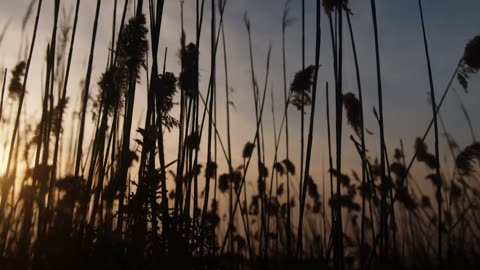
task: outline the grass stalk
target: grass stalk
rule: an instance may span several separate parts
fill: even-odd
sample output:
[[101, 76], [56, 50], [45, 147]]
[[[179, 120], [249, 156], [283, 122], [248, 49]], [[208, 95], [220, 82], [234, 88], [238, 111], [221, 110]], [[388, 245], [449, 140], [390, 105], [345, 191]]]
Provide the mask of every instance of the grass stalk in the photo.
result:
[[[316, 101], [316, 96], [318, 80], [318, 73], [320, 65], [320, 56], [321, 34], [321, 5], [320, 0], [316, 0], [316, 31], [315, 54], [315, 69], [313, 78], [312, 91], [312, 105], [310, 115], [310, 120], [308, 137], [306, 153], [306, 158], [305, 169], [303, 179], [304, 179], [303, 184], [299, 187], [303, 190], [299, 193], [301, 194], [300, 201], [300, 206], [299, 221], [297, 237], [297, 256], [300, 260], [303, 256], [303, 226], [305, 205], [307, 197], [307, 187], [309, 183], [306, 181], [314, 181], [310, 176], [310, 167], [313, 139], [314, 125]], [[302, 103], [302, 110], [304, 106]], [[304, 8], [302, 5], [302, 9]], [[303, 120], [303, 113], [302, 118]]]
[[428, 42], [426, 34], [423, 11], [422, 2], [421, 0], [418, 1], [421, 20], [423, 37], [428, 71], [430, 91], [430, 96], [432, 108], [434, 126], [435, 146], [435, 173], [438, 180], [436, 188], [436, 195], [438, 207], [437, 216], [438, 214], [437, 235], [438, 233], [437, 246], [437, 263], [440, 268], [442, 264], [442, 197], [441, 184], [440, 161], [439, 138], [438, 126], [437, 117], [437, 109], [435, 95], [435, 89], [433, 79]]

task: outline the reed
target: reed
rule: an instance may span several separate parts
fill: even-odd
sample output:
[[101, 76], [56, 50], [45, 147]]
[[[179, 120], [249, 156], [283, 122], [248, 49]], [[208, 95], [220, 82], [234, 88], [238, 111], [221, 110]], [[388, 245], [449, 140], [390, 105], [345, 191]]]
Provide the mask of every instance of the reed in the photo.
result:
[[[43, 2], [31, 0], [20, 23], [23, 31], [33, 24], [32, 40], [20, 42], [17, 65], [4, 70], [0, 109], [5, 172], [0, 178], [0, 269], [76, 268], [153, 269], [169, 266], [181, 268], [269, 269], [280, 268], [362, 269], [475, 268], [479, 263], [478, 167], [480, 158], [479, 143], [475, 141], [475, 122], [456, 92], [472, 143], [465, 144], [453, 136], [460, 132], [448, 120], [445, 105], [449, 92], [459, 84], [466, 92], [475, 87], [473, 77], [480, 69], [480, 40], [478, 36], [469, 41], [440, 99], [436, 99], [430, 49], [421, 0], [418, 1], [430, 91], [432, 116], [424, 133], [404, 150], [405, 137], [392, 152], [386, 142], [389, 107], [384, 102], [387, 79], [380, 50], [382, 42], [376, 0], [369, 1], [373, 25], [373, 40], [360, 45], [356, 14], [366, 11], [362, 5], [350, 5], [348, 0], [284, 1], [279, 43], [271, 43], [266, 51], [260, 49], [256, 23], [244, 12], [245, 48], [238, 46], [232, 38], [239, 24], [225, 0], [180, 1], [173, 11], [179, 11], [178, 67], [172, 64], [171, 48], [167, 48], [165, 19], [171, 5], [162, 0], [109, 2], [96, 1], [94, 17], [84, 17], [80, 0], [75, 1], [67, 17], [60, 0], [52, 1], [48, 39], [38, 48]], [[84, 80], [80, 85], [79, 101], [71, 98], [76, 89], [71, 84], [80, 36], [78, 25], [83, 17], [87, 23], [93, 23]], [[363, 112], [369, 101], [365, 88], [368, 71], [363, 68], [361, 50], [369, 46], [375, 53], [375, 69], [370, 72], [376, 79], [375, 96], [378, 100], [371, 119]], [[331, 67], [321, 65], [322, 11], [330, 38]], [[248, 127], [253, 132], [236, 159], [236, 140]], [[246, 127], [232, 108], [252, 111], [251, 125]], [[234, 62], [232, 56], [246, 52], [246, 74], [237, 73], [241, 63]], [[315, 34], [313, 64], [308, 66], [308, 39]], [[300, 23], [296, 33], [290, 33], [294, 19], [289, 14], [297, 7]], [[33, 64], [42, 65], [39, 84], [31, 80]], [[250, 107], [240, 103], [233, 86], [244, 96], [250, 91]], [[443, 160], [439, 123], [449, 151]], [[301, 38], [295, 48], [288, 48], [287, 41], [292, 34]], [[366, 129], [370, 119], [380, 128], [378, 135]], [[41, 98], [27, 102], [27, 81], [29, 93], [36, 91]], [[102, 55], [97, 34], [108, 38]], [[104, 69], [97, 72], [94, 66], [105, 55]], [[426, 139], [432, 128], [435, 136], [430, 150]], [[8, 21], [0, 35], [1, 45], [13, 41], [4, 39]], [[328, 155], [328, 164], [319, 168], [323, 151]], [[346, 164], [355, 153], [360, 160], [355, 164]], [[317, 128], [319, 117], [326, 122], [324, 130]], [[34, 63], [37, 52], [45, 55], [40, 63]], [[290, 57], [297, 57], [299, 67], [293, 68]], [[422, 181], [429, 181], [435, 189], [432, 193]], [[246, 90], [235, 84], [238, 80], [248, 86]], [[317, 179], [319, 169], [329, 174]], [[264, 60], [264, 66], [257, 66], [259, 56]], [[313, 11], [316, 16], [311, 26], [309, 19]], [[350, 144], [343, 139], [351, 131]], [[172, 136], [179, 142], [171, 148]], [[323, 97], [318, 88], [325, 83]], [[326, 136], [325, 148], [321, 143], [321, 136]], [[36, 22], [29, 22], [35, 10]], [[292, 107], [299, 113], [292, 119]]]

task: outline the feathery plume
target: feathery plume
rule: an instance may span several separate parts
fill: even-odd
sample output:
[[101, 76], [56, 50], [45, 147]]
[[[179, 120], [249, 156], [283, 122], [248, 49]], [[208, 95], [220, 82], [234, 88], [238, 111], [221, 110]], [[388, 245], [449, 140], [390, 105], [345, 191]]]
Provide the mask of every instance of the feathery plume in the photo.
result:
[[173, 98], [176, 92], [176, 88], [177, 80], [174, 74], [169, 72], [167, 72], [158, 76], [158, 89], [155, 89], [158, 99], [159, 104], [156, 105], [160, 107], [160, 111], [162, 114], [162, 121], [165, 127], [169, 130], [174, 127], [178, 126], [179, 122], [174, 118], [169, 115], [169, 113], [175, 105]]
[[295, 166], [290, 160], [286, 159], [281, 162], [284, 164], [284, 165], [288, 173], [290, 173], [292, 175], [296, 174], [295, 173]]
[[120, 109], [123, 104], [122, 93], [126, 90], [127, 84], [126, 77], [123, 71], [115, 66], [111, 66], [107, 71], [102, 74], [98, 85], [100, 89], [98, 96], [98, 98], [103, 105], [107, 107], [110, 114], [114, 112], [116, 108]]
[[11, 72], [12, 76], [8, 90], [9, 90], [9, 97], [15, 100], [21, 95], [22, 87], [22, 78], [25, 74], [26, 63], [24, 61], [20, 61]]
[[244, 147], [242, 154], [242, 155], [243, 158], [247, 158], [251, 156], [255, 146], [255, 144], [250, 142], [247, 142]]
[[325, 12], [330, 16], [332, 12], [336, 9], [344, 8], [345, 9], [349, 12], [350, 12], [347, 5], [348, 5], [348, 0], [323, 0], [323, 2], [322, 2]]
[[358, 99], [357, 99], [353, 93], [350, 92], [343, 95], [343, 104], [347, 113], [347, 118], [348, 122], [352, 127], [354, 130], [356, 134], [360, 136], [361, 132], [361, 105]]
[[181, 60], [183, 69], [179, 77], [178, 83], [180, 88], [188, 97], [193, 98], [197, 93], [196, 83], [197, 77], [197, 72], [196, 70], [198, 54], [196, 44], [191, 43], [186, 46], [186, 48], [181, 50]]
[[480, 142], [476, 142], [466, 147], [457, 157], [455, 163], [458, 172], [460, 176], [469, 176], [473, 173], [475, 172], [474, 165], [475, 160], [480, 161]]
[[120, 66], [125, 67], [131, 75], [135, 76], [135, 78], [139, 79], [140, 68], [145, 67], [148, 45], [147, 35], [148, 31], [146, 27], [146, 19], [144, 14], [141, 14], [130, 19], [124, 29], [122, 35], [120, 35], [118, 53]]
[[465, 48], [464, 55], [462, 58], [457, 76], [459, 82], [466, 92], [467, 91], [468, 85], [468, 80], [471, 75], [477, 73], [480, 69], [480, 36], [477, 36], [470, 40], [467, 44]]
[[435, 165], [436, 161], [435, 160], [435, 156], [427, 152], [428, 148], [427, 145], [423, 142], [421, 138], [417, 138], [415, 144], [415, 148], [417, 155], [417, 160], [425, 163], [429, 168], [434, 169], [435, 169]]
[[276, 171], [282, 176], [284, 175], [285, 171], [285, 170], [281, 163], [280, 162], [276, 162], [273, 167], [275, 171]]
[[315, 69], [316, 68], [312, 65], [300, 71], [295, 74], [293, 82], [291, 84], [290, 89], [292, 96], [291, 104], [295, 106], [299, 110], [304, 106], [311, 105], [312, 102], [310, 94], [313, 81], [313, 77]]

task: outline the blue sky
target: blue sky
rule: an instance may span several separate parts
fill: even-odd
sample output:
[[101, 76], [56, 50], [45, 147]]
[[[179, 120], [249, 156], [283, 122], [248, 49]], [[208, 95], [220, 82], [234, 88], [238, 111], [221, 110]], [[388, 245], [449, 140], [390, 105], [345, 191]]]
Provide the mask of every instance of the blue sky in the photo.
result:
[[[427, 96], [429, 89], [426, 63], [421, 33], [418, 0], [389, 1], [377, 1], [380, 36], [381, 59], [384, 96], [386, 140], [391, 154], [403, 139], [408, 157], [412, 154], [414, 139], [423, 134], [432, 115]], [[252, 97], [247, 35], [243, 22], [243, 14], [247, 11], [252, 24], [252, 33], [256, 75], [260, 85], [264, 84], [266, 55], [270, 43], [273, 47], [268, 90], [273, 89], [275, 99], [277, 127], [283, 110], [280, 106], [283, 102], [283, 87], [281, 63], [281, 23], [284, 0], [228, 0], [225, 17], [230, 86], [235, 89], [232, 132], [234, 162], [240, 164], [243, 145], [254, 137], [255, 119]], [[480, 33], [479, 0], [424, 0], [424, 10], [432, 61], [434, 81], [438, 97], [442, 93], [461, 56], [466, 42]], [[370, 0], [351, 1], [352, 19], [357, 44], [365, 99], [365, 114], [368, 128], [378, 135], [378, 128], [375, 123], [372, 111], [377, 102], [374, 49]], [[480, 113], [480, 75], [471, 77], [469, 94], [464, 93], [457, 82], [453, 85], [458, 94], [450, 93], [440, 113], [448, 130], [462, 147], [472, 143], [468, 128], [459, 106], [459, 98], [463, 101], [473, 119], [476, 134], [480, 133], [477, 117]], [[333, 79], [330, 42], [326, 16], [322, 14], [322, 35], [321, 64], [313, 152], [313, 177], [321, 177], [323, 164], [327, 165], [324, 84]], [[30, 0], [3, 0], [0, 4], [0, 27], [10, 20], [10, 26], [3, 42], [0, 46], [0, 66], [13, 68], [18, 59], [18, 52], [22, 40], [21, 21]], [[68, 91], [72, 104], [76, 104], [80, 92], [79, 83], [85, 75], [96, 0], [87, 0], [82, 2], [71, 82]], [[51, 32], [53, 1], [44, 1], [31, 76], [28, 83], [27, 112], [34, 120], [39, 114], [39, 94], [44, 54]], [[180, 5], [178, 0], [167, 0], [161, 38], [161, 53], [168, 46], [167, 69], [177, 74], [179, 70], [178, 52], [180, 32]], [[96, 92], [96, 83], [106, 63], [106, 54], [110, 41], [112, 2], [104, 0], [102, 4], [91, 91]], [[293, 0], [290, 15], [298, 20], [287, 29], [287, 81], [291, 81], [293, 74], [301, 68], [300, 0]], [[201, 44], [201, 68], [202, 92], [206, 93], [205, 82], [208, 78], [210, 69], [209, 57], [210, 39], [210, 1], [206, 1], [205, 20]], [[306, 32], [306, 64], [313, 64], [314, 40], [315, 1], [307, 1]], [[345, 49], [344, 92], [357, 92], [349, 37], [345, 34]], [[290, 128], [292, 160], [299, 164], [299, 112], [290, 109]], [[185, 24], [188, 42], [194, 40], [195, 9], [193, 0], [185, 0]], [[344, 127], [345, 161], [348, 167], [359, 168], [357, 156], [348, 137], [352, 132], [351, 127]], [[270, 94], [269, 92], [264, 116], [268, 154], [273, 148]], [[219, 46], [217, 91], [219, 104], [224, 101], [223, 54]], [[139, 88], [135, 110], [139, 122], [145, 110], [146, 85], [143, 80]], [[370, 135], [367, 140], [370, 155], [375, 156], [378, 152], [378, 137]], [[167, 151], [173, 154], [166, 159], [174, 159], [176, 131], [167, 138]], [[218, 126], [225, 137], [223, 111], [225, 106], [219, 105]], [[22, 39], [29, 39], [33, 26], [33, 15]], [[73, 7], [75, 0], [63, 0], [67, 12]], [[441, 148], [442, 158], [448, 154], [444, 139]], [[285, 152], [282, 148], [278, 154], [283, 160]], [[270, 166], [273, 155], [266, 157]], [[416, 165], [415, 170], [420, 171], [423, 165]]]

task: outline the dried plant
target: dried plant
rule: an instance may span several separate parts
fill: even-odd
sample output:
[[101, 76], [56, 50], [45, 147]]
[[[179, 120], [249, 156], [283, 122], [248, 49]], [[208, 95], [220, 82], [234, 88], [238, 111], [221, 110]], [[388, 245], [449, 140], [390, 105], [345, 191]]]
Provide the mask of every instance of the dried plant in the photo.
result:
[[121, 109], [123, 104], [123, 92], [126, 91], [128, 82], [127, 83], [126, 77], [125, 70], [114, 66], [111, 66], [107, 71], [103, 73], [98, 84], [100, 90], [98, 96], [98, 100], [102, 105], [107, 107], [109, 114], [113, 114], [116, 109]]
[[284, 166], [279, 162], [275, 162], [274, 167], [273, 167], [275, 171], [279, 173], [282, 177], [284, 175], [285, 171]]
[[148, 48], [146, 21], [145, 15], [141, 14], [130, 19], [119, 37], [118, 54], [118, 63], [120, 67], [125, 67], [132, 76], [139, 79], [140, 69], [146, 67], [146, 60]]
[[26, 62], [22, 61], [20, 61], [11, 72], [12, 77], [8, 88], [9, 93], [9, 97], [15, 100], [21, 95], [22, 89], [22, 81], [23, 77], [25, 74]]
[[421, 138], [417, 138], [415, 144], [415, 148], [417, 155], [417, 160], [425, 163], [429, 168], [434, 169], [435, 169], [435, 165], [436, 161], [435, 156], [431, 154], [427, 151], [428, 149], [427, 145], [425, 144]]
[[460, 176], [471, 176], [476, 170], [474, 169], [474, 165], [475, 161], [480, 161], [480, 143], [476, 142], [466, 147], [457, 157], [455, 161], [455, 164], [458, 172]]
[[255, 144], [250, 142], [247, 142], [244, 147], [242, 154], [242, 157], [245, 158], [249, 158], [252, 154], [255, 147]]
[[360, 136], [361, 132], [361, 105], [359, 101], [355, 96], [353, 93], [350, 92], [343, 95], [343, 104], [345, 108], [347, 114], [347, 118], [348, 122], [352, 127], [357, 135]]
[[461, 60], [459, 70], [457, 76], [460, 83], [466, 92], [468, 88], [468, 80], [471, 75], [477, 73], [480, 69], [480, 36], [476, 36], [471, 40], [466, 45], [463, 58]]
[[230, 175], [228, 174], [223, 174], [219, 176], [218, 185], [219, 190], [223, 193], [227, 192], [229, 190], [230, 186]]
[[345, 9], [348, 11], [349, 11], [348, 6], [348, 0], [323, 0], [322, 4], [324, 9], [327, 14], [327, 15], [331, 15], [334, 10], [337, 9]]
[[208, 179], [212, 178], [216, 173], [217, 168], [217, 164], [215, 162], [211, 161], [207, 163], [205, 171], [205, 177]]
[[295, 74], [293, 82], [291, 84], [290, 89], [292, 98], [291, 103], [293, 105], [300, 111], [303, 106], [307, 106], [311, 105], [312, 101], [310, 94], [313, 81], [313, 76], [316, 68], [312, 65], [300, 71]]
[[198, 54], [196, 45], [190, 42], [185, 49], [181, 51], [181, 61], [183, 69], [180, 74], [178, 82], [180, 88], [186, 95], [188, 97], [192, 98], [196, 96], [198, 91], [197, 86], [197, 68], [196, 70], [197, 64]]
[[165, 74], [157, 76], [159, 81], [158, 84], [159, 88], [155, 90], [158, 100], [158, 104], [156, 105], [160, 107], [160, 112], [162, 113], [162, 117], [163, 125], [169, 130], [179, 125], [178, 120], [170, 116], [170, 112], [173, 108], [175, 104], [173, 100], [174, 96], [176, 93], [176, 86], [177, 80], [174, 74], [167, 71]]
[[282, 162], [286, 169], [289, 174], [294, 175], [295, 175], [295, 166], [290, 160], [286, 159], [282, 161]]

